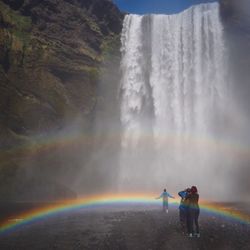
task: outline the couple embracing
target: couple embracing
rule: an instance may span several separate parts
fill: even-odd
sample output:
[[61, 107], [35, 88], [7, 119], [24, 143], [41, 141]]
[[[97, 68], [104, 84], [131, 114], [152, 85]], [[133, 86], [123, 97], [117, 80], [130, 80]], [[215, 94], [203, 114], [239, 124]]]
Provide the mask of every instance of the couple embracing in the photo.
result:
[[[192, 187], [179, 192], [178, 194], [181, 198], [180, 207], [179, 205], [180, 221], [181, 225], [184, 232], [185, 232], [185, 227], [187, 227], [188, 236], [191, 237], [200, 237], [198, 218], [199, 218], [200, 211], [198, 201], [199, 203], [199, 196], [198, 191], [196, 186], [192, 186]], [[168, 198], [175, 198], [164, 189], [163, 193], [158, 197], [155, 199], [159, 199], [162, 198], [163, 200], [163, 211], [167, 213], [168, 213]], [[194, 228], [195, 225], [195, 230]]]
[[[196, 186], [192, 186], [191, 188], [188, 188], [183, 191], [181, 191], [177, 194], [181, 197], [181, 202], [179, 208], [180, 218], [180, 222], [183, 230], [184, 228], [185, 230], [185, 226], [187, 226], [187, 230], [189, 238], [190, 237], [200, 237], [199, 226], [198, 220], [200, 212], [199, 206], [198, 201], [199, 203], [199, 196], [198, 191]], [[194, 227], [195, 225], [195, 229], [194, 231]]]

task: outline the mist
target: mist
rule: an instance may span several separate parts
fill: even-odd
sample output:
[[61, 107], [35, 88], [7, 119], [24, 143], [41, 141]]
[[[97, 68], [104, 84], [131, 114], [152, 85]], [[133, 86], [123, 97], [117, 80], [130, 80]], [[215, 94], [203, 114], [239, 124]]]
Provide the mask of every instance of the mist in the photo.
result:
[[[229, 201], [248, 200], [250, 154], [249, 150], [250, 136], [248, 125], [250, 121], [249, 98], [250, 91], [248, 61], [249, 41], [245, 26], [233, 25], [220, 17], [219, 7], [217, 3], [197, 5], [177, 15], [127, 15], [124, 20], [122, 35], [117, 38], [112, 50], [107, 54], [103, 64], [98, 84], [97, 99], [94, 116], [89, 117], [89, 122], [83, 120], [81, 114], [62, 126], [61, 132], [53, 132], [43, 137], [34, 137], [34, 144], [41, 145], [48, 140], [53, 141], [53, 146], [38, 151], [31, 157], [26, 157], [16, 175], [19, 180], [33, 179], [36, 183], [42, 180], [43, 192], [51, 196], [51, 189], [55, 189], [55, 193], [64, 192], [70, 196], [106, 193], [159, 193], [165, 188], [173, 194], [193, 185], [197, 186], [202, 199]], [[243, 4], [236, 8], [245, 9]]]
[[231, 98], [230, 112], [227, 113], [230, 120], [227, 124], [229, 131], [230, 137], [234, 145], [239, 145], [244, 149], [238, 157], [238, 160], [234, 161], [234, 166], [232, 171], [233, 181], [231, 185], [231, 189], [235, 194], [235, 196], [249, 201], [250, 199], [249, 195], [246, 190], [250, 188], [248, 179], [250, 175], [249, 158], [249, 149], [250, 139], [249, 128], [250, 114], [249, 110], [250, 102], [249, 97], [250, 93], [249, 76], [249, 53], [246, 52], [250, 49], [249, 31], [250, 23], [250, 3], [246, 0], [241, 0], [236, 2], [234, 1], [225, 1], [221, 3], [225, 13], [222, 12], [225, 39], [228, 50], [228, 60], [229, 70], [228, 75], [231, 85]]
[[[234, 55], [231, 50], [234, 43], [232, 37], [228, 36], [219, 16], [219, 7], [217, 3], [196, 6], [184, 12], [173, 16], [155, 15], [142, 16], [132, 15], [126, 16], [121, 39], [121, 50], [122, 58], [118, 65], [119, 56], [115, 55], [104, 68], [99, 85], [99, 100], [96, 111], [95, 125], [93, 132], [93, 151], [76, 181], [75, 187], [79, 193], [92, 192], [90, 193], [117, 192], [159, 192], [166, 187], [170, 192], [175, 193], [193, 185], [197, 185], [202, 198], [213, 200], [233, 200], [250, 199], [247, 192], [249, 171], [249, 134], [248, 127], [250, 114], [247, 108], [249, 104], [248, 98], [244, 96], [245, 90], [249, 90], [237, 73], [237, 67], [231, 62]], [[237, 88], [245, 88], [243, 93]]]

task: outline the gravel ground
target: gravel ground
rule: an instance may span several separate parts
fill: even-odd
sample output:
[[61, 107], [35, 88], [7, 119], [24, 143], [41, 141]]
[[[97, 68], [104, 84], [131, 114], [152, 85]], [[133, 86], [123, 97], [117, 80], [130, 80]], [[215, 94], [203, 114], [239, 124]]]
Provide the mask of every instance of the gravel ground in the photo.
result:
[[246, 225], [232, 220], [219, 217], [201, 212], [200, 220], [201, 234], [201, 238], [188, 238], [179, 226], [178, 210], [174, 208], [170, 209], [169, 214], [164, 213], [158, 208], [149, 208], [145, 209], [141, 208], [129, 207], [123, 208], [119, 207], [118, 209], [102, 208], [95, 209], [91, 211], [81, 210], [62, 214], [41, 220], [18, 228], [14, 231], [8, 234], [0, 235], [0, 250], [17, 250], [56, 249], [60, 250], [69, 249], [91, 249], [132, 250], [136, 249], [149, 250], [167, 249], [176, 250], [182, 249], [186, 250], [191, 249], [197, 249], [250, 250], [250, 225]]

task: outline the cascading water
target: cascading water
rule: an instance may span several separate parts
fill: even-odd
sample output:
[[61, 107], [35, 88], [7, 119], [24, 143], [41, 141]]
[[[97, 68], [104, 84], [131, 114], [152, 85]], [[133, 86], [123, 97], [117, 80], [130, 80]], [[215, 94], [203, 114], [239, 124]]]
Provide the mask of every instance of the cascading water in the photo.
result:
[[196, 5], [180, 14], [170, 15], [126, 15], [124, 22], [121, 41], [122, 45], [121, 49], [122, 55], [121, 67], [122, 75], [120, 87], [120, 118], [122, 128], [120, 162], [120, 174], [119, 181], [121, 189], [137, 188], [141, 190], [154, 187], [175, 186], [184, 187], [189, 184], [200, 184], [200, 177], [206, 175], [211, 178], [221, 162], [217, 155], [216, 144], [212, 138], [218, 138], [218, 132], [223, 131], [223, 109], [227, 104], [227, 84], [226, 80], [227, 69], [223, 36], [223, 29], [219, 15], [219, 7], [217, 3]]

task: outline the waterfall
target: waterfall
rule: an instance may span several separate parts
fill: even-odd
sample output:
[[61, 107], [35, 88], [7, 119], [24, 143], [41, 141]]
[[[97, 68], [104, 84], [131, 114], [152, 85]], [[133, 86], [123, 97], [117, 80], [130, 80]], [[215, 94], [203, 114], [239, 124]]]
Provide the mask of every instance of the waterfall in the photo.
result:
[[121, 140], [120, 165], [120, 189], [131, 187], [144, 189], [148, 187], [166, 185], [174, 185], [197, 180], [189, 173], [194, 171], [197, 176], [210, 173], [212, 168], [217, 168], [220, 161], [213, 160], [217, 157], [215, 148], [216, 144], [213, 140], [223, 128], [223, 109], [227, 104], [227, 69], [223, 36], [223, 29], [219, 14], [219, 5], [215, 3], [196, 5], [181, 13], [173, 15], [125, 15], [121, 40], [121, 50], [122, 54], [121, 67], [122, 74], [119, 95], [120, 100]]

